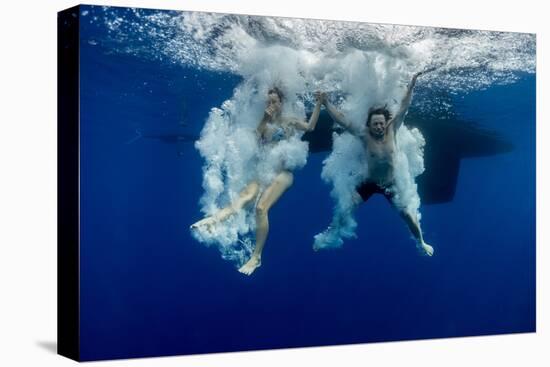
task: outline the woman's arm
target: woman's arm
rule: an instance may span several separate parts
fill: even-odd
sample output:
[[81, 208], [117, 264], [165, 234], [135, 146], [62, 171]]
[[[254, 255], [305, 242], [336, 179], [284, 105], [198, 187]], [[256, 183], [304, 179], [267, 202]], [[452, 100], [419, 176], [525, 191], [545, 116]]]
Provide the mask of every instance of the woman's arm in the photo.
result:
[[271, 103], [269, 104], [268, 104], [265, 110], [262, 118], [257, 128], [256, 127], [256, 131], [259, 137], [260, 137], [265, 133], [266, 127], [268, 122], [272, 120], [273, 116], [278, 108], [280, 108], [280, 106], [278, 106], [272, 103]]
[[313, 131], [315, 128], [317, 124], [320, 112], [320, 109], [322, 104], [319, 98], [317, 101], [308, 123], [303, 122], [305, 121], [297, 120], [291, 120], [291, 124], [292, 124], [297, 128], [300, 130], [307, 131]]

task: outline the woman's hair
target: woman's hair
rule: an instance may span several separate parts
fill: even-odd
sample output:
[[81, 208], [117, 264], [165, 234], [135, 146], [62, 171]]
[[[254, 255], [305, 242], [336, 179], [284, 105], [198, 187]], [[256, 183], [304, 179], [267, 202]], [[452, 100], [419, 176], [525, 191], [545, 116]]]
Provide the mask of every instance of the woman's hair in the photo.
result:
[[375, 107], [371, 107], [368, 112], [368, 116], [366, 121], [366, 125], [369, 126], [371, 119], [372, 115], [384, 115], [386, 122], [390, 120], [392, 116], [390, 112], [387, 108], [387, 105], [385, 105], [381, 107], [379, 106]]
[[282, 91], [276, 86], [274, 86], [268, 90], [268, 94], [272, 92], [276, 93], [278, 95], [279, 99], [281, 102], [282, 103], [285, 97]]

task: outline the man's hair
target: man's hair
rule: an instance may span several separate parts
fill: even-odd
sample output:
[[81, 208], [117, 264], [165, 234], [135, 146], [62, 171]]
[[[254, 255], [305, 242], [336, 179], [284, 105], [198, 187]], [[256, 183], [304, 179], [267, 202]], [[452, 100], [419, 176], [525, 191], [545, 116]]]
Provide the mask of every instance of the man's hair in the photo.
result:
[[276, 93], [278, 95], [279, 99], [281, 102], [282, 103], [285, 97], [283, 92], [276, 86], [274, 86], [268, 90], [268, 94], [272, 92]]
[[375, 107], [371, 107], [368, 112], [368, 116], [366, 121], [366, 125], [369, 126], [372, 116], [373, 115], [384, 115], [386, 122], [390, 120], [392, 116], [390, 112], [387, 108], [387, 105], [385, 105], [381, 107], [379, 106]]

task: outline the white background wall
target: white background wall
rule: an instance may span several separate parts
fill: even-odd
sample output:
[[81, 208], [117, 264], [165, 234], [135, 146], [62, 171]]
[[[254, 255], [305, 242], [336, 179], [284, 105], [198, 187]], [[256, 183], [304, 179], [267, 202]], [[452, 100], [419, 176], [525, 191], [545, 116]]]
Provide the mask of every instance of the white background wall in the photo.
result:
[[[76, 4], [71, 1], [50, 0], [33, 3], [29, 1], [5, 2], [0, 12], [1, 87], [0, 119], [0, 366], [67, 366], [75, 363], [54, 353], [56, 340], [56, 12]], [[537, 308], [538, 334], [373, 344], [353, 346], [302, 349], [103, 362], [100, 365], [135, 366], [273, 366], [282, 364], [328, 366], [399, 366], [471, 366], [484, 365], [515, 366], [522, 365], [533, 366], [548, 365], [550, 358], [548, 279], [550, 262], [548, 255], [548, 196], [543, 188], [549, 188], [547, 168], [549, 108], [545, 104], [550, 98], [548, 80], [550, 21], [544, 14], [542, 1], [523, 0], [514, 2], [470, 0], [459, 0], [452, 2], [421, 0], [366, 1], [338, 0], [331, 2], [287, 0], [265, 1], [254, 0], [123, 1], [103, 0], [97, 4], [299, 17], [527, 32], [536, 32], [538, 48], [537, 93], [537, 230]]]

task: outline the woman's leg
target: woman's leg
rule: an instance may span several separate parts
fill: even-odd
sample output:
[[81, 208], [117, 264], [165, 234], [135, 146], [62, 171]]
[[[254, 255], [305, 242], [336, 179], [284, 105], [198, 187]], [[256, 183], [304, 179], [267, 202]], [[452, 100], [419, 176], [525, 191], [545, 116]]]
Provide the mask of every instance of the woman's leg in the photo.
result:
[[226, 219], [231, 215], [239, 211], [247, 204], [254, 200], [258, 194], [259, 190], [259, 186], [257, 182], [253, 181], [245, 187], [245, 189], [240, 193], [238, 198], [232, 203], [228, 206], [220, 210], [214, 214], [195, 223], [191, 225], [191, 229], [197, 229], [201, 227], [205, 229], [206, 231], [210, 231], [211, 227], [217, 223], [222, 221]]
[[239, 270], [242, 273], [249, 275], [258, 267], [261, 265], [261, 254], [268, 234], [269, 228], [268, 214], [269, 210], [278, 200], [281, 196], [293, 183], [293, 176], [291, 172], [285, 171], [278, 174], [274, 180], [261, 196], [256, 208], [256, 244], [252, 255], [248, 262], [242, 266]]

